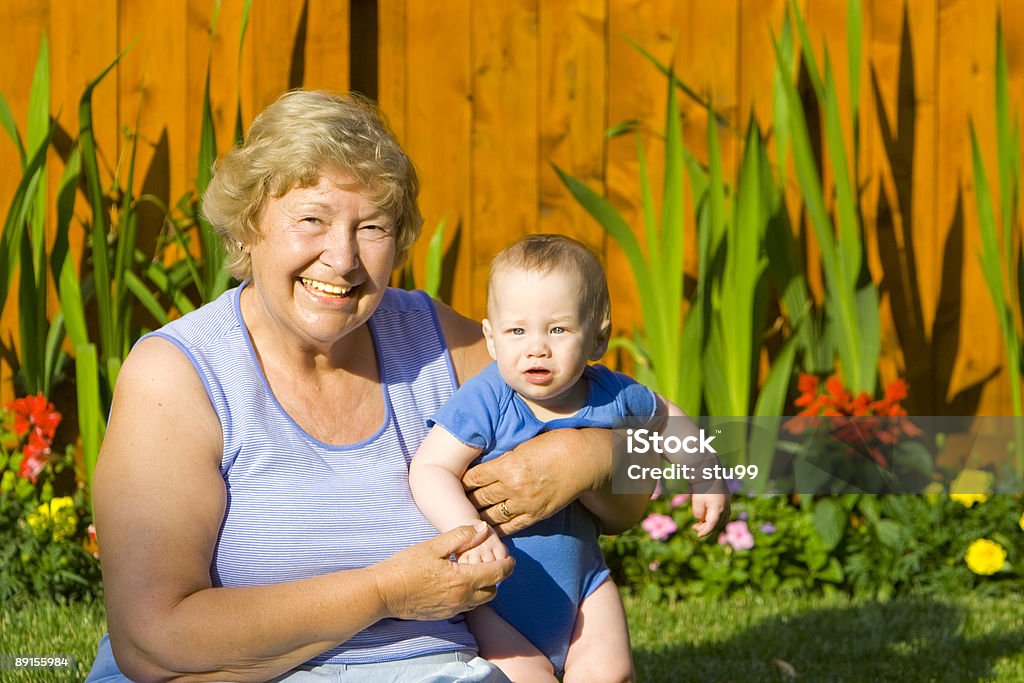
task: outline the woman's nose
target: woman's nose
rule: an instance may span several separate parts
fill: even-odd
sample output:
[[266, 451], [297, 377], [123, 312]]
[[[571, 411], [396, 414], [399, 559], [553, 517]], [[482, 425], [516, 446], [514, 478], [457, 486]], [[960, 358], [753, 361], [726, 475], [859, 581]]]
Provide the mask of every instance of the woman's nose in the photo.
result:
[[359, 245], [354, 236], [340, 231], [332, 231], [325, 236], [323, 248], [319, 259], [338, 273], [346, 273], [357, 269], [360, 265]]

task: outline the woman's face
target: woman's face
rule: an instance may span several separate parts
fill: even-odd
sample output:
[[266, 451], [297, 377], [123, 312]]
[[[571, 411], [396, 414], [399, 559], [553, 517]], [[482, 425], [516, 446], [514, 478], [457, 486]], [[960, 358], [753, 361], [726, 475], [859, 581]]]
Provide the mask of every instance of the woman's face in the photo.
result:
[[366, 322], [379, 304], [393, 268], [396, 248], [394, 218], [376, 206], [348, 176], [336, 170], [326, 170], [314, 186], [294, 188], [281, 197], [269, 199], [260, 220], [260, 239], [247, 247], [251, 256], [253, 286], [257, 294], [256, 304], [286, 334], [295, 334], [301, 344], [317, 347], [329, 346]]

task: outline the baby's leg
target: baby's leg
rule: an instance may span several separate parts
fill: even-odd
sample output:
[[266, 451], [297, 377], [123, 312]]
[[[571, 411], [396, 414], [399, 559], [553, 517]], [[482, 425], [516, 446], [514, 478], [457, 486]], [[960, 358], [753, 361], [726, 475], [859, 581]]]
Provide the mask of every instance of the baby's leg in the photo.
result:
[[506, 676], [515, 683], [558, 683], [553, 673], [553, 668], [548, 658], [515, 628], [506, 621], [491, 608], [485, 605], [466, 614], [467, 623], [478, 644], [480, 656], [498, 666]]
[[633, 680], [633, 669], [626, 616], [616, 585], [607, 578], [581, 605], [566, 659], [564, 683], [625, 683]]

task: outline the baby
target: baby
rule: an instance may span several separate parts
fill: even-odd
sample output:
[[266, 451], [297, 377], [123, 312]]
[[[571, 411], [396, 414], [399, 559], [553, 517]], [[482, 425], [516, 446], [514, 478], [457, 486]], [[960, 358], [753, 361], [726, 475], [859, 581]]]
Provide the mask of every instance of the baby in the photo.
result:
[[[587, 361], [598, 361], [606, 351], [610, 332], [610, 307], [605, 273], [594, 255], [583, 244], [561, 235], [531, 235], [506, 248], [491, 264], [487, 317], [482, 324], [488, 350], [496, 362], [467, 382], [432, 419], [433, 427], [411, 462], [410, 483], [415, 500], [428, 519], [442, 532], [480, 519], [461, 486], [461, 477], [470, 465], [499, 456], [541, 432], [558, 428], [619, 427], [630, 417], [643, 421], [660, 416], [685, 416], [679, 408], [628, 377]], [[578, 502], [550, 517], [503, 540], [492, 530], [485, 542], [458, 557], [459, 562], [486, 562], [512, 554], [517, 563], [513, 574], [501, 584], [493, 602], [466, 615], [482, 656], [498, 665], [514, 681], [552, 681], [564, 671], [566, 681], [631, 681], [632, 666], [627, 625], [621, 600], [600, 552], [598, 523]], [[694, 527], [700, 537], [713, 531], [728, 503], [725, 494], [706, 493], [693, 495], [693, 509], [699, 521]], [[507, 517], [515, 514], [502, 502], [499, 507]]]

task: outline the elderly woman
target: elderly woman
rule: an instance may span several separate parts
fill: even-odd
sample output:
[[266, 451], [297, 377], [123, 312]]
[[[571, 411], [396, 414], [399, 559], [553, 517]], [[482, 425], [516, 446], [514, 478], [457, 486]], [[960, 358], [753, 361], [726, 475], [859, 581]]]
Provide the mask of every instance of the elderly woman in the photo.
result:
[[[120, 372], [95, 481], [95, 512], [102, 548], [109, 637], [104, 637], [89, 680], [315, 680], [345, 672], [358, 680], [505, 680], [490, 664], [479, 659], [461, 613], [491, 599], [495, 584], [512, 571], [511, 559], [470, 566], [449, 559], [483, 541], [486, 529], [465, 526], [439, 536], [413, 503], [407, 483], [409, 459], [427, 433], [426, 419], [488, 361], [479, 326], [420, 293], [389, 289], [387, 281], [420, 232], [416, 177], [412, 165], [369, 104], [321, 92], [290, 92], [257, 116], [243, 145], [219, 160], [203, 209], [226, 243], [231, 271], [244, 284], [138, 342]], [[562, 430], [536, 438], [508, 456], [469, 471], [465, 484], [484, 519], [508, 533], [552, 514], [577, 498], [611, 530], [631, 525], [641, 514], [646, 496], [621, 497], [610, 494], [611, 440], [600, 430]]]

